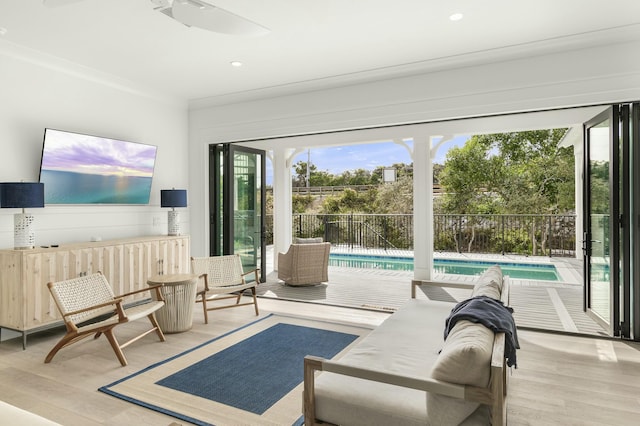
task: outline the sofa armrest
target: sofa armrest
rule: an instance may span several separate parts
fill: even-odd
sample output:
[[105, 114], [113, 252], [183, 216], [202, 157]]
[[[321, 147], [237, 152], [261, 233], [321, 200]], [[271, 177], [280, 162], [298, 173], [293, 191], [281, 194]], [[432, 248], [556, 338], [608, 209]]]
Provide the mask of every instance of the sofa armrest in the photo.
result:
[[312, 356], [305, 356], [305, 371], [309, 368], [318, 371], [322, 371], [384, 383], [404, 387], [436, 393], [456, 398], [465, 399], [465, 389], [474, 388], [469, 386], [454, 384], [428, 378], [423, 379], [402, 375], [395, 374], [359, 367], [347, 365], [318, 357]]
[[[304, 422], [305, 426], [314, 425], [328, 424], [316, 418], [315, 389], [315, 373], [321, 371], [400, 386], [437, 393], [457, 398], [464, 399], [467, 386], [452, 384], [432, 379], [418, 379], [402, 375], [387, 373], [359, 367], [344, 365], [322, 358], [314, 356], [305, 356], [304, 363], [303, 406]], [[487, 390], [477, 388], [479, 394]]]
[[420, 286], [442, 287], [455, 288], [466, 289], [470, 289], [470, 290], [474, 288], [474, 283], [458, 282], [441, 282], [429, 280], [412, 280], [411, 285], [411, 297], [416, 299], [416, 288]]
[[[458, 282], [441, 282], [429, 280], [411, 280], [411, 298], [416, 298], [416, 288], [422, 286], [444, 287], [453, 288], [468, 289], [472, 290], [475, 285], [474, 283]], [[506, 275], [503, 278], [501, 300], [506, 306], [510, 306], [510, 277]]]

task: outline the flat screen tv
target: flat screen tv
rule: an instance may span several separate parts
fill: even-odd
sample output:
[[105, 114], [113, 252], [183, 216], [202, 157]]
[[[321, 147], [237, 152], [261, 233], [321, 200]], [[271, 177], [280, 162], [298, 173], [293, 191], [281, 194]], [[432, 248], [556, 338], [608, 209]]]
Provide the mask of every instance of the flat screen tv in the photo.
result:
[[51, 129], [45, 129], [39, 180], [44, 184], [45, 204], [148, 204], [154, 169], [157, 147], [155, 146]]

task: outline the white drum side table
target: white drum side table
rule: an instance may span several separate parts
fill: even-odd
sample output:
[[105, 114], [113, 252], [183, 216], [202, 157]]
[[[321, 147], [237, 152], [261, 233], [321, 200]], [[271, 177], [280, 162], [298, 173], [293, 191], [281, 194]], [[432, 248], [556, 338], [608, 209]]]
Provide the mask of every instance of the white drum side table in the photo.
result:
[[198, 275], [194, 274], [171, 274], [167, 275], [159, 275], [151, 277], [147, 280], [147, 285], [162, 285], [161, 292], [165, 300], [165, 305], [155, 313], [158, 323], [164, 333], [175, 333], [187, 331], [192, 328], [193, 316], [193, 307], [195, 303]]

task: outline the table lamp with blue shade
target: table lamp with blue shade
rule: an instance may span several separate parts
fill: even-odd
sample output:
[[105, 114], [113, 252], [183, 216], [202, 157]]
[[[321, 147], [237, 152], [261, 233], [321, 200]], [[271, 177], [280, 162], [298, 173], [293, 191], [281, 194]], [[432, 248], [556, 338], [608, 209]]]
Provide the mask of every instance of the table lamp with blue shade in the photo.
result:
[[168, 235], [173, 236], [180, 235], [180, 231], [179, 212], [175, 210], [175, 207], [187, 207], [187, 191], [183, 189], [173, 189], [169, 190], [161, 190], [161, 207], [170, 207], [173, 209], [168, 212]]
[[34, 219], [33, 215], [26, 213], [24, 208], [44, 207], [44, 184], [31, 182], [6, 182], [0, 184], [0, 208], [21, 208], [23, 212], [14, 214], [14, 248], [19, 250], [26, 249], [31, 249], [35, 247], [35, 232], [33, 226]]

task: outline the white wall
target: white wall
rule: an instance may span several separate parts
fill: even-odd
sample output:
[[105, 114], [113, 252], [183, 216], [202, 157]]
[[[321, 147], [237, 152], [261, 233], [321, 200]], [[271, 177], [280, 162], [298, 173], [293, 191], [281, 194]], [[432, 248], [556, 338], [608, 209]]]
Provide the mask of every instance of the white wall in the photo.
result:
[[[37, 181], [44, 129], [47, 127], [149, 144], [159, 146], [149, 205], [137, 206], [80, 205], [56, 206], [27, 210], [35, 216], [36, 245], [47, 245], [71, 242], [88, 241], [93, 237], [109, 239], [133, 236], [167, 234], [167, 210], [159, 207], [159, 189], [188, 188], [188, 156], [187, 149], [188, 125], [188, 112], [186, 103], [134, 89], [110, 77], [4, 43], [0, 44], [0, 182], [17, 181]], [[0, 209], [0, 248], [13, 248], [13, 215], [19, 209]], [[189, 233], [189, 214], [186, 208], [181, 216], [185, 233]]]
[[198, 160], [190, 162], [192, 251], [202, 254], [207, 252], [207, 174], [206, 147], [209, 143], [227, 141], [242, 140], [352, 128], [358, 128], [403, 123], [428, 121], [554, 108], [640, 100], [640, 61], [635, 54], [640, 48], [640, 41], [629, 42], [495, 63], [463, 67], [411, 76], [285, 96], [216, 105], [216, 99], [192, 102], [190, 116], [190, 156]]

